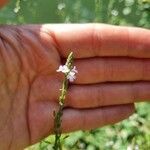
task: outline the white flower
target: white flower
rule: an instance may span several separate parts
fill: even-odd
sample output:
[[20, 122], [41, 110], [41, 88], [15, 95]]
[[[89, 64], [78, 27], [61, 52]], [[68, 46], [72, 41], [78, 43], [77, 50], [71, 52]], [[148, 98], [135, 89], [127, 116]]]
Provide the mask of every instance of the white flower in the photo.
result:
[[68, 73], [67, 78], [70, 82], [73, 82], [76, 78], [75, 74], [79, 72], [77, 70], [75, 65], [72, 70]]
[[75, 65], [71, 71], [77, 73], [78, 73], [77, 68], [76, 70], [76, 66]]
[[69, 68], [65, 65], [61, 66], [63, 65], [60, 65], [58, 70], [55, 71], [59, 72], [68, 73], [69, 72]]
[[67, 76], [67, 79], [71, 82], [72, 82], [76, 79], [75, 72], [71, 71], [70, 71]]
[[59, 72], [68, 73], [67, 75], [67, 79], [71, 82], [73, 82], [76, 78], [75, 74], [79, 72], [77, 70], [75, 65], [73, 68], [74, 69], [69, 70], [69, 68], [65, 65], [61, 66], [63, 65], [60, 65], [58, 70], [55, 71]]

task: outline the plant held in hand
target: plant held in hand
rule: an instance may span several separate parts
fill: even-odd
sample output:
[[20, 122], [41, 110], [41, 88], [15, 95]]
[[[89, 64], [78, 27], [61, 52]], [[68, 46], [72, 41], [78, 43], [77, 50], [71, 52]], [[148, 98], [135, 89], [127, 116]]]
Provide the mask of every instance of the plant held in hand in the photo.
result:
[[59, 108], [57, 112], [54, 112], [54, 127], [55, 139], [54, 146], [54, 150], [60, 150], [62, 149], [61, 144], [61, 122], [62, 122], [61, 118], [63, 114], [63, 110], [66, 96], [68, 87], [69, 80], [71, 82], [73, 82], [76, 78], [75, 74], [79, 71], [77, 71], [75, 65], [73, 68], [73, 52], [71, 52], [68, 57], [66, 62], [64, 66], [60, 65], [58, 70], [55, 71], [60, 72], [61, 72], [65, 74], [65, 78], [62, 85], [61, 92], [59, 99]]

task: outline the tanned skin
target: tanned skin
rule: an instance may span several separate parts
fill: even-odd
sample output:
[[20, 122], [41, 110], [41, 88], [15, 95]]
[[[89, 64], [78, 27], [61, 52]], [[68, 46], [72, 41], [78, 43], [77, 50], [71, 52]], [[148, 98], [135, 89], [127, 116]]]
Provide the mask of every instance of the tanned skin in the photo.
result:
[[66, 99], [66, 103], [62, 120], [62, 132], [68, 132], [82, 129], [87, 130], [118, 122], [130, 116], [134, 111], [133, 102], [148, 101], [150, 98], [150, 47], [150, 30], [146, 29], [129, 27], [124, 27], [100, 24], [68, 24], [50, 25], [33, 25], [13, 26], [1, 25], [0, 28], [0, 112], [0, 148], [3, 150], [19, 150], [42, 139], [48, 135], [53, 133], [53, 111], [58, 108], [58, 99], [63, 78], [63, 74], [55, 72], [64, 61], [71, 50], [74, 54], [74, 63], [78, 71], [77, 78], [69, 87]]

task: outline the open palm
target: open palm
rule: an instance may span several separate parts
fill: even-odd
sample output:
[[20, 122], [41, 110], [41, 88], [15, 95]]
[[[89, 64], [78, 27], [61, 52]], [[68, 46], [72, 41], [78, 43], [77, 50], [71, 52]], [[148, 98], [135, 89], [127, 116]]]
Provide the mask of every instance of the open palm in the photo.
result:
[[1, 54], [0, 65], [0, 108], [1, 112], [0, 117], [0, 144], [3, 150], [8, 149], [17, 150], [36, 142], [53, 132], [53, 113], [58, 107], [58, 99], [63, 78], [63, 74], [56, 72], [60, 64], [63, 64], [70, 51], [73, 51], [75, 59], [74, 64], [78, 70], [77, 79], [72, 83], [70, 83], [66, 100], [62, 122], [62, 128], [63, 132], [67, 132], [82, 129], [86, 130], [117, 122], [128, 117], [134, 110], [133, 103], [139, 100], [146, 100], [150, 99], [150, 59], [150, 39], [147, 38], [150, 36], [150, 31], [145, 29], [109, 26], [110, 25], [91, 24], [73, 25], [37, 25], [15, 26], [0, 26], [0, 50]]

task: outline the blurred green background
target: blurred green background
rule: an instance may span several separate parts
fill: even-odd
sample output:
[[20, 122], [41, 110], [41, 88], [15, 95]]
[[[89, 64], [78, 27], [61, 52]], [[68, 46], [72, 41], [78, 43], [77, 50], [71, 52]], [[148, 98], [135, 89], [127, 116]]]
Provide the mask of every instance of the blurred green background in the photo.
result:
[[[118, 25], [137, 26], [141, 27], [150, 28], [150, 0], [86, 0], [18, 0], [11, 0], [7, 6], [0, 10], [0, 20], [1, 24], [14, 24], [37, 23], [74, 23], [97, 22], [106, 23]], [[122, 122], [112, 126], [108, 126], [100, 129], [96, 129], [89, 132], [80, 131], [73, 133], [69, 134], [69, 137], [62, 141], [63, 149], [68, 150], [150, 150], [150, 103], [141, 103], [136, 105], [136, 110], [135, 114], [128, 119]], [[31, 147], [25, 150], [52, 150], [52, 142], [54, 139], [52, 135], [45, 140]]]

